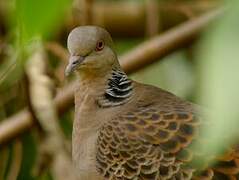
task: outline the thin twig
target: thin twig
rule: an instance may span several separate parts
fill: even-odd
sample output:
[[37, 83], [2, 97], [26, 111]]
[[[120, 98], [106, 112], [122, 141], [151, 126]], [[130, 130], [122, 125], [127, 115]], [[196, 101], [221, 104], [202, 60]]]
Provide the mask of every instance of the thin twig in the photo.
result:
[[46, 46], [45, 44], [47, 50], [48, 50], [57, 57], [64, 63], [67, 63], [68, 61], [68, 54], [67, 50], [56, 42], [48, 42], [47, 44], [46, 42]]
[[22, 146], [22, 142], [18, 139], [14, 142], [13, 148], [13, 152], [12, 161], [8, 174], [8, 175], [6, 179], [9, 180], [16, 180], [20, 171], [22, 160], [22, 154], [23, 156], [22, 152], [23, 150]]
[[12, 71], [16, 66], [16, 62], [11, 62], [11, 63], [7, 65], [6, 70], [5, 68], [4, 72], [1, 73], [3, 74], [0, 74], [0, 84], [2, 84], [2, 83], [6, 78]]

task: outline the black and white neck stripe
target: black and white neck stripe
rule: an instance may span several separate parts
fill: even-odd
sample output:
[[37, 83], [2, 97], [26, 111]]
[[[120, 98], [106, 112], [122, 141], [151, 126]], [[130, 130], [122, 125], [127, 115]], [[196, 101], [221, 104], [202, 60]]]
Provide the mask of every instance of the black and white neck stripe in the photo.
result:
[[132, 82], [125, 73], [120, 70], [116, 69], [113, 69], [111, 78], [108, 81], [108, 86], [104, 94], [102, 99], [99, 102], [102, 107], [106, 107], [122, 105], [123, 104], [129, 100], [131, 96], [133, 91], [133, 87]]

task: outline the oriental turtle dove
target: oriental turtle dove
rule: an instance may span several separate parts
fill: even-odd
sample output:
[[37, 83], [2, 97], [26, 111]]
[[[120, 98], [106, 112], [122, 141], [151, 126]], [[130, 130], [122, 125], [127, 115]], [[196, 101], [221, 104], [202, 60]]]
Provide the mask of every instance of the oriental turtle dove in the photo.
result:
[[[75, 166], [79, 173], [79, 179], [86, 180], [97, 180], [101, 179], [110, 180], [148, 180], [213, 179], [239, 179], [239, 148], [235, 146], [231, 148], [225, 148], [225, 155], [220, 157], [210, 157], [219, 161], [214, 165], [210, 167], [207, 163], [207, 158], [200, 156], [200, 148], [192, 148], [194, 143], [201, 141], [202, 144], [205, 139], [199, 137], [201, 127], [208, 125], [203, 119], [200, 107], [184, 100], [168, 92], [156, 87], [139, 83], [129, 79], [120, 66], [113, 46], [113, 42], [109, 33], [102, 28], [93, 26], [78, 27], [71, 31], [68, 38], [68, 47], [70, 54], [70, 59], [65, 71], [67, 75], [74, 71], [76, 72], [78, 81], [75, 92], [75, 118], [73, 128], [73, 159]], [[193, 163], [196, 159], [200, 159], [200, 164]]]

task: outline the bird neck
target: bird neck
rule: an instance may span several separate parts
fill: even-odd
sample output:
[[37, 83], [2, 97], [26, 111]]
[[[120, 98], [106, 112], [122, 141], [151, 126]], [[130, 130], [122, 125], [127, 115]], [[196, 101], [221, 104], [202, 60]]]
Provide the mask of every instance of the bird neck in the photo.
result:
[[132, 94], [133, 90], [133, 84], [132, 82], [124, 72], [119, 68], [113, 68], [110, 76], [108, 80], [107, 86], [103, 95], [98, 101], [99, 106], [104, 108], [108, 107], [112, 107], [121, 105], [127, 102], [130, 98]]

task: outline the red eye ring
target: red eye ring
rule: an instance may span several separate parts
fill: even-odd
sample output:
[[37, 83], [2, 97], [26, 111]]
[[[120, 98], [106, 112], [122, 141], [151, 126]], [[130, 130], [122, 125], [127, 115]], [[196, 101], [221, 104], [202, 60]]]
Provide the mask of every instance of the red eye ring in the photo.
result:
[[96, 49], [94, 50], [98, 51], [101, 51], [104, 47], [104, 41], [100, 40], [101, 41], [98, 41], [96, 45]]

